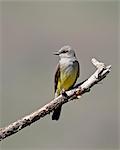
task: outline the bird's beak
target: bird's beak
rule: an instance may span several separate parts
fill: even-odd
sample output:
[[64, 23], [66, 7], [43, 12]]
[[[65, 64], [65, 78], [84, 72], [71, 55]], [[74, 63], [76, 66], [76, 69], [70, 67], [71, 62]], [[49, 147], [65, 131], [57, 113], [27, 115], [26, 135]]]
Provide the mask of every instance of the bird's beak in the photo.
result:
[[59, 52], [57, 51], [52, 53], [54, 54], [52, 55], [59, 55]]

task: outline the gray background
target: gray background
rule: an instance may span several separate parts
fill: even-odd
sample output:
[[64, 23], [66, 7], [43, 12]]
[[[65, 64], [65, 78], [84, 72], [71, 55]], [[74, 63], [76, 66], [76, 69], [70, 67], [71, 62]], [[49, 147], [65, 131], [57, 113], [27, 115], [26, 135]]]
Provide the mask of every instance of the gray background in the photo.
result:
[[81, 72], [78, 82], [83, 80], [90, 76], [95, 70], [94, 66], [90, 63], [92, 56], [103, 62], [112, 65], [112, 71], [104, 81], [92, 88], [91, 92], [85, 95], [79, 100], [67, 104], [63, 106], [61, 117], [58, 122], [51, 120], [51, 114], [40, 120], [29, 127], [27, 127], [20, 132], [4, 140], [1, 144], [1, 148], [6, 150], [10, 149], [14, 150], [21, 149], [53, 149], [57, 150], [70, 149], [118, 149], [118, 67], [118, 2], [58, 2], [52, 1], [54, 2], [0, 2], [1, 8], [0, 19], [1, 17], [0, 28], [0, 35], [2, 35], [0, 41], [1, 45], [0, 50], [1, 54], [0, 65], [1, 69], [0, 74], [0, 99], [1, 105], [0, 122], [2, 127], [7, 125], [16, 120], [36, 110], [48, 102], [54, 97], [53, 88], [54, 73], [58, 58], [52, 55], [53, 52], [65, 45], [70, 45], [76, 49], [77, 57], [81, 65]]

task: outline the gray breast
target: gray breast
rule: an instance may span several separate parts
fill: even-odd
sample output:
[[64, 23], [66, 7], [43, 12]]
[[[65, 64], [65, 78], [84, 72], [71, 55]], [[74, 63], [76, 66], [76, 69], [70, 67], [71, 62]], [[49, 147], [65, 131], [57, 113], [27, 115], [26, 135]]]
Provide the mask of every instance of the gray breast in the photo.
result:
[[68, 61], [64, 62], [61, 62], [60, 67], [61, 71], [66, 74], [69, 74], [73, 71], [74, 67], [73, 63], [74, 65], [73, 61]]

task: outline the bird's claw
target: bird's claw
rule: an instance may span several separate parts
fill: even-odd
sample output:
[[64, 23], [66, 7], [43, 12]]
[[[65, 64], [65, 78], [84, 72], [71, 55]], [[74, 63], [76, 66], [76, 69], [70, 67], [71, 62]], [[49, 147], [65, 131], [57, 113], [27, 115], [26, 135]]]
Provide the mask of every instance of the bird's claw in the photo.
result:
[[66, 89], [62, 89], [61, 93], [64, 98], [68, 99], [69, 96], [67, 94], [65, 90]]

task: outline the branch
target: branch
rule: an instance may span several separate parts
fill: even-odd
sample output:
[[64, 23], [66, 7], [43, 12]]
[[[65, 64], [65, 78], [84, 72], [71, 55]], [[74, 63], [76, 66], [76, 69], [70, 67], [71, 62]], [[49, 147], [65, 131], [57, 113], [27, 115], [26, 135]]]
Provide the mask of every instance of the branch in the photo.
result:
[[91, 87], [98, 83], [99, 81], [103, 80], [110, 71], [111, 65], [107, 66], [104, 65], [104, 63], [97, 61], [94, 57], [92, 60], [93, 65], [97, 68], [97, 69], [93, 75], [92, 75], [86, 80], [80, 84], [80, 83], [77, 85], [72, 89], [61, 94], [61, 95], [54, 99], [49, 103], [44, 106], [36, 111], [24, 117], [19, 120], [18, 120], [6, 127], [2, 128], [0, 128], [0, 141], [13, 134], [30, 125], [36, 121], [42, 118], [51, 112], [60, 105], [68, 102], [77, 98], [80, 98], [81, 96], [81, 95], [85, 94], [85, 93], [90, 91]]

